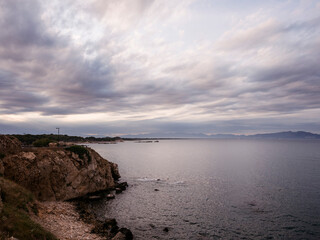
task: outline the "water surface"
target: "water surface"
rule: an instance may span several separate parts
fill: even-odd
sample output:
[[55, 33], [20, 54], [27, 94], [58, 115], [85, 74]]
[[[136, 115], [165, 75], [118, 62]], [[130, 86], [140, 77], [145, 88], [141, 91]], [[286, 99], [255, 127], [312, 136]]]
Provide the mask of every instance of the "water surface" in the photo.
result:
[[[158, 143], [141, 143], [127, 142], [116, 144], [95, 144], [89, 145], [104, 157], [118, 164], [123, 181], [127, 181], [130, 186], [124, 193], [117, 195], [116, 199], [111, 201], [104, 200], [97, 202], [94, 206], [96, 213], [102, 218], [115, 217], [120, 225], [131, 229], [136, 239], [320, 239], [320, 141], [306, 140], [163, 140]], [[164, 227], [169, 227], [169, 232], [163, 232]]]

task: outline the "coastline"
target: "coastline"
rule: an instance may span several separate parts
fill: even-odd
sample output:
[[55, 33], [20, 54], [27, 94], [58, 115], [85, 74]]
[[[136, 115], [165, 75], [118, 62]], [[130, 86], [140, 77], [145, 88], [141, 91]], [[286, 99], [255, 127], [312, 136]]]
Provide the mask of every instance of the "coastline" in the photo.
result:
[[[38, 214], [31, 216], [32, 220], [39, 224], [45, 229], [53, 234], [60, 240], [80, 240], [84, 239], [93, 240], [114, 240], [118, 239], [129, 240], [133, 239], [132, 232], [126, 228], [120, 228], [117, 224], [116, 219], [108, 218], [103, 221], [99, 220], [90, 208], [90, 203], [95, 200], [105, 198], [110, 200], [115, 198], [113, 193], [114, 189], [108, 189], [97, 192], [88, 194], [75, 199], [71, 199], [66, 201], [51, 201], [37, 202]], [[122, 188], [122, 192], [125, 190], [126, 182], [122, 183], [118, 183], [117, 186]]]
[[118, 169], [118, 165], [103, 158], [93, 149], [77, 145], [70, 147], [49, 147], [25, 148], [21, 147], [21, 142], [16, 138], [0, 134], [0, 178], [1, 182], [0, 189], [0, 240], [13, 239], [63, 239], [67, 240], [96, 239], [133, 239], [131, 231], [126, 228], [119, 228], [115, 219], [107, 219], [103, 222], [98, 220], [95, 215], [89, 208], [90, 202], [100, 198], [114, 199], [116, 194], [122, 192], [128, 186], [126, 182], [118, 183], [120, 176]]

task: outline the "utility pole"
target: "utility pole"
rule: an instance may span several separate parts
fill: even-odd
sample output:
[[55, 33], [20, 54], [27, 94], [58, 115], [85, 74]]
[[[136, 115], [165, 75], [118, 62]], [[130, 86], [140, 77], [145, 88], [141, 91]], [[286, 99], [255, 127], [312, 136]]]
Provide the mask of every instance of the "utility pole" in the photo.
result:
[[60, 128], [56, 128], [58, 131], [58, 146], [59, 144], [59, 132]]

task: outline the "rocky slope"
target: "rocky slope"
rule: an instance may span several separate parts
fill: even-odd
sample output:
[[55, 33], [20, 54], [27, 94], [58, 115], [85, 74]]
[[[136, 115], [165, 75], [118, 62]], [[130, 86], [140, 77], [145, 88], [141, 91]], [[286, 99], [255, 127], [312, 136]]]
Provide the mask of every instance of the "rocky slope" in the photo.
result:
[[5, 177], [14, 181], [33, 192], [39, 200], [65, 200], [75, 198], [89, 193], [114, 187], [116, 179], [120, 177], [118, 170], [117, 165], [104, 159], [96, 152], [89, 148], [84, 149], [88, 154], [81, 155], [63, 148], [39, 148], [21, 149], [18, 140], [0, 134], [0, 150], [6, 155], [0, 161], [0, 174], [3, 174]]
[[19, 140], [14, 137], [10, 137], [5, 135], [0, 135], [0, 153], [4, 154], [4, 155], [8, 154], [12, 154], [21, 151], [21, 144]]

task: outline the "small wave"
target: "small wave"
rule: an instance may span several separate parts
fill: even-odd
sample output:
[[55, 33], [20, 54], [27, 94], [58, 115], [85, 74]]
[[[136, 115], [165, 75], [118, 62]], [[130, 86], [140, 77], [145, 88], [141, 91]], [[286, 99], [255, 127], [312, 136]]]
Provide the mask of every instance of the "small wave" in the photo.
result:
[[146, 178], [138, 178], [137, 181], [147, 182], [160, 181], [162, 180], [158, 178], [150, 178], [144, 177]]
[[176, 185], [183, 185], [187, 182], [183, 181], [177, 181], [169, 184]]

